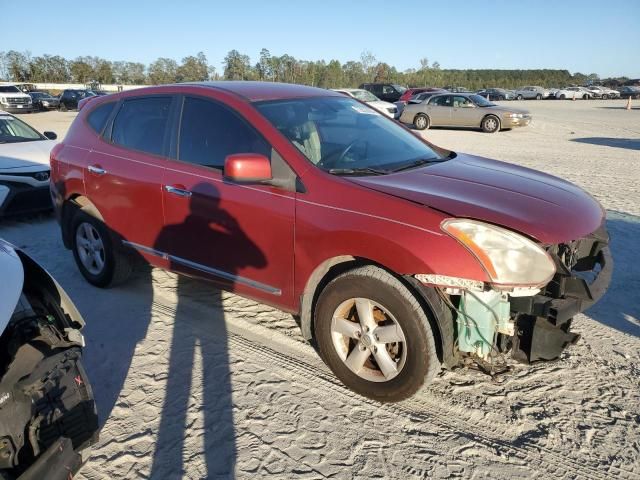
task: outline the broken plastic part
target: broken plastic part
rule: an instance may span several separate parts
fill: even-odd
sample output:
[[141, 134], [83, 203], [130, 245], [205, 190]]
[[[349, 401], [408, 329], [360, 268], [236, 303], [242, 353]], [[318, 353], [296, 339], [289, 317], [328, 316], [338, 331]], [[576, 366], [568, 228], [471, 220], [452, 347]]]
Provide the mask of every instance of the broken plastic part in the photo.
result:
[[474, 293], [470, 292], [463, 292], [460, 301], [460, 312], [457, 319], [458, 333], [458, 350], [475, 354], [481, 358], [486, 359], [493, 348], [495, 333], [503, 333], [510, 336], [514, 334], [514, 323], [510, 317], [510, 306], [507, 295], [496, 291]]
[[447, 276], [435, 274], [416, 274], [415, 278], [423, 283], [437, 286], [457, 288], [482, 292], [484, 288], [484, 282], [480, 281], [456, 277]]

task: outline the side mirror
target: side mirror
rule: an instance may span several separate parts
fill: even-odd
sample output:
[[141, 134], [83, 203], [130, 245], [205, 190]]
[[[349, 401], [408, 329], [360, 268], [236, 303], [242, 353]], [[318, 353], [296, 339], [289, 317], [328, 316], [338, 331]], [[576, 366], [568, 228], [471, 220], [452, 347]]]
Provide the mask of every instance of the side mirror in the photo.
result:
[[236, 182], [253, 182], [257, 183], [263, 181], [267, 181], [272, 179], [271, 163], [267, 157], [263, 155], [251, 153], [241, 153], [227, 156], [225, 160], [224, 171], [224, 177], [229, 180]]
[[56, 140], [57, 138], [57, 134], [54, 132], [50, 131], [47, 131], [43, 132], [43, 134], [46, 138], [52, 140]]

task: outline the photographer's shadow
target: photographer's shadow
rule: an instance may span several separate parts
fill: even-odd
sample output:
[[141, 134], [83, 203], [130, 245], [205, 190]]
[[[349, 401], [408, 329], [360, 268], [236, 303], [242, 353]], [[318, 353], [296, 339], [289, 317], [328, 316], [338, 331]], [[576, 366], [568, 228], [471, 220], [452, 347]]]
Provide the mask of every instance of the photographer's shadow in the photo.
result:
[[[206, 478], [233, 478], [236, 457], [232, 394], [228, 349], [228, 340], [220, 291], [212, 283], [195, 280], [180, 274], [177, 279], [177, 297], [166, 389], [150, 478], [181, 478], [186, 474], [182, 457], [193, 457], [197, 452], [185, 447], [185, 442], [201, 434], [187, 430], [194, 424], [194, 413], [204, 418], [204, 439], [197, 442], [206, 463]], [[233, 290], [235, 277], [239, 269], [247, 267], [264, 268], [266, 264], [265, 256], [246, 235], [236, 220], [225, 210], [220, 208], [218, 190], [208, 182], [194, 186], [190, 198], [177, 198], [176, 202], [189, 202], [189, 211], [182, 222], [167, 226], [159, 233], [154, 249], [168, 253], [171, 269], [186, 274], [215, 280], [226, 289]], [[199, 352], [201, 359], [202, 385], [194, 385], [194, 367]], [[201, 405], [197, 404], [199, 397], [191, 393], [194, 386], [202, 390]], [[221, 283], [219, 276], [212, 276], [209, 268], [224, 272], [224, 279]], [[241, 259], [232, 254], [233, 250], [247, 252]]]

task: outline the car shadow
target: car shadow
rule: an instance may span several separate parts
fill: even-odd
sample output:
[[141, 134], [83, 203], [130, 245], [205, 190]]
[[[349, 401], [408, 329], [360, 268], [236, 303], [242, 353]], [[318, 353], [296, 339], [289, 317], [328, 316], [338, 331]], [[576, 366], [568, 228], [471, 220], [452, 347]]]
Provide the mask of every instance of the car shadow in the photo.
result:
[[594, 145], [607, 146], [616, 148], [636, 150], [640, 150], [640, 139], [610, 138], [612, 137], [587, 137], [585, 138], [580, 138], [570, 139], [574, 142], [590, 144]]
[[[204, 423], [203, 453], [206, 466], [206, 478], [233, 478], [236, 457], [232, 394], [227, 335], [221, 291], [208, 282], [201, 282], [179, 274], [176, 287], [177, 301], [173, 321], [173, 329], [165, 395], [156, 442], [150, 478], [182, 478], [185, 474], [183, 459], [186, 438], [192, 436], [188, 431], [194, 410], [202, 415]], [[219, 206], [219, 191], [211, 183], [202, 183], [193, 187], [188, 212], [181, 222], [165, 226], [157, 237], [154, 251], [168, 253], [171, 270], [215, 281], [196, 266], [208, 266], [224, 272], [225, 281], [215, 283], [233, 292], [235, 279], [239, 270], [246, 267], [264, 268], [266, 264], [265, 256], [243, 231], [236, 219]], [[199, 356], [201, 370], [202, 405], [192, 405], [199, 400], [192, 394], [194, 367]], [[232, 253], [235, 249], [244, 253], [241, 259]]]
[[607, 227], [611, 238], [610, 245], [614, 266], [611, 283], [605, 295], [594, 305], [584, 313], [590, 317], [607, 326], [636, 337], [640, 337], [640, 305], [637, 300], [640, 289], [640, 277], [637, 266], [638, 254], [638, 238], [640, 238], [640, 217], [619, 212], [607, 211]]

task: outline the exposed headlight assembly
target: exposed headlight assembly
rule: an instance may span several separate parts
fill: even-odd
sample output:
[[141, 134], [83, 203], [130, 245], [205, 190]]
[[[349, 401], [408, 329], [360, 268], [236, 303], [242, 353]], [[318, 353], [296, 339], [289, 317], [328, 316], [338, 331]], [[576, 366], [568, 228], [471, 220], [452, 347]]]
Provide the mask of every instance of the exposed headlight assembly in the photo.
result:
[[512, 231], [479, 221], [464, 219], [446, 219], [441, 224], [441, 229], [458, 241], [473, 254], [487, 272], [492, 284], [497, 287], [540, 287], [547, 284], [552, 278], [556, 271], [555, 264], [547, 252], [534, 242], [523, 236]]

